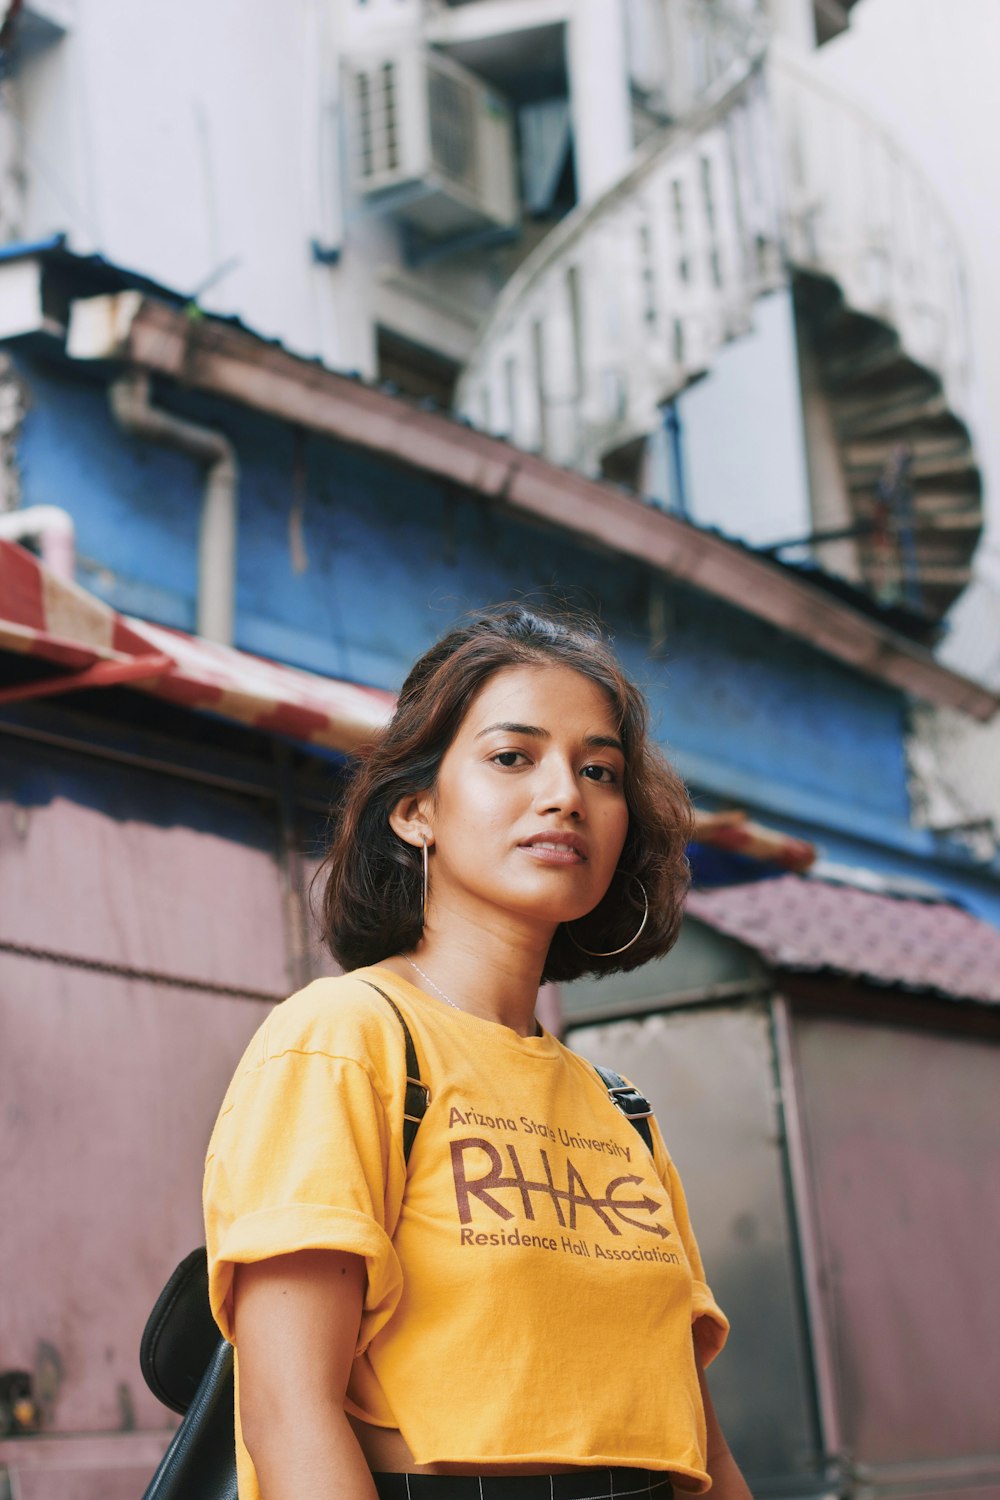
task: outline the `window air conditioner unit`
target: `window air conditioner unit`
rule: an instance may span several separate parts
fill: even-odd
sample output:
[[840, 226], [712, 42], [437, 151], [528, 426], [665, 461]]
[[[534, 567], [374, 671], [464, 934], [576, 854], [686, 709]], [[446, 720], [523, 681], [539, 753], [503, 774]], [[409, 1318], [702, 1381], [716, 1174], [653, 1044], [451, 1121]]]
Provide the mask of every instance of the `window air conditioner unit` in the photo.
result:
[[429, 240], [440, 241], [487, 227], [510, 226], [519, 220], [512, 111], [499, 95], [473, 73], [442, 55], [424, 48], [411, 50], [356, 59], [349, 64], [355, 188], [370, 203], [407, 221]]

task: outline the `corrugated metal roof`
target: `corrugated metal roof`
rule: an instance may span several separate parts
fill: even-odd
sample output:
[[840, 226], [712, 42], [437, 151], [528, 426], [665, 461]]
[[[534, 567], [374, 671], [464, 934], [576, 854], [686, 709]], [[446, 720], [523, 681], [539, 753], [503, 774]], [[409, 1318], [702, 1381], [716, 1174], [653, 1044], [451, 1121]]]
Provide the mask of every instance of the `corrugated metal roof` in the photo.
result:
[[833, 971], [877, 984], [938, 993], [951, 998], [1000, 1003], [1000, 931], [950, 903], [899, 897], [795, 875], [786, 875], [764, 882], [690, 893], [687, 904], [688, 914], [752, 948], [776, 968], [810, 972]]

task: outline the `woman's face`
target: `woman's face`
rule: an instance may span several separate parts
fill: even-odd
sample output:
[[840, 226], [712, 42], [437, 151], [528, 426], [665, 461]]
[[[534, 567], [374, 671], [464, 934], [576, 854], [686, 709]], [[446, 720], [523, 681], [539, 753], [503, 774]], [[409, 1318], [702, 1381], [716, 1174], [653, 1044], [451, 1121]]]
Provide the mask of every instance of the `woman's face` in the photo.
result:
[[436, 788], [422, 804], [432, 846], [429, 921], [438, 927], [450, 911], [475, 920], [494, 922], [501, 913], [552, 930], [558, 923], [578, 918], [596, 906], [608, 888], [624, 845], [629, 819], [623, 784], [625, 760], [610, 702], [604, 691], [587, 677], [565, 666], [535, 665], [500, 669], [480, 688], [440, 766]]

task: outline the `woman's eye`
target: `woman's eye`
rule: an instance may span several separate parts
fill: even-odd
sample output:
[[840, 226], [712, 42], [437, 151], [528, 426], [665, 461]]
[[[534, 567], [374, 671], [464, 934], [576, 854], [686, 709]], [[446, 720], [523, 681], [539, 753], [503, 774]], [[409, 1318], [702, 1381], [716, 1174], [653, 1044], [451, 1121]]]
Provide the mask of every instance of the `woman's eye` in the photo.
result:
[[616, 772], [608, 766], [596, 765], [589, 765], [584, 767], [582, 773], [587, 779], [606, 784], [616, 784], [619, 778]]
[[496, 753], [492, 758], [494, 762], [506, 768], [512, 768], [520, 762], [526, 760], [526, 758], [523, 752], [510, 750]]

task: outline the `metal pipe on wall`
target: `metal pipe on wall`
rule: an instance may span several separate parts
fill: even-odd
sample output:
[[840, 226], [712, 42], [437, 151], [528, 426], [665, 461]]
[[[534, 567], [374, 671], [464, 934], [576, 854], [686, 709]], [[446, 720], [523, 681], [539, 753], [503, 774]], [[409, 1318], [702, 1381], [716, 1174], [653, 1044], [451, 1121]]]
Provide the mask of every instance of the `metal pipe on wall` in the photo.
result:
[[183, 419], [152, 405], [149, 373], [134, 371], [113, 382], [109, 389], [110, 406], [117, 421], [127, 431], [141, 438], [179, 450], [206, 466], [198, 545], [197, 634], [211, 640], [231, 645], [234, 636], [237, 521], [238, 464], [232, 443], [217, 430]]

